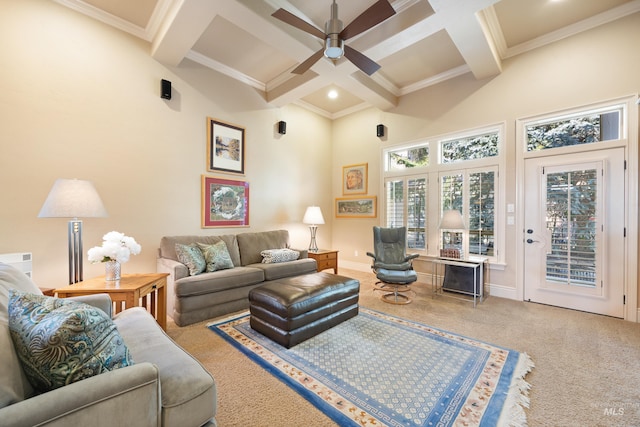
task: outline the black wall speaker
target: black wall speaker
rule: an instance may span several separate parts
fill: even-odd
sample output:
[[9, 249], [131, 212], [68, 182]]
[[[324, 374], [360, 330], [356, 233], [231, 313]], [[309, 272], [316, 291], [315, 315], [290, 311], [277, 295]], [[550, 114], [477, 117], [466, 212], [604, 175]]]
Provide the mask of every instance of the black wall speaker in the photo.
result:
[[161, 98], [165, 99], [170, 100], [172, 96], [171, 93], [171, 82], [167, 80], [163, 79], [161, 81]]
[[378, 124], [376, 127], [376, 136], [379, 137], [384, 137], [385, 129], [384, 125], [382, 124]]
[[286, 134], [286, 122], [284, 121], [279, 121], [278, 124], [278, 133], [283, 135]]

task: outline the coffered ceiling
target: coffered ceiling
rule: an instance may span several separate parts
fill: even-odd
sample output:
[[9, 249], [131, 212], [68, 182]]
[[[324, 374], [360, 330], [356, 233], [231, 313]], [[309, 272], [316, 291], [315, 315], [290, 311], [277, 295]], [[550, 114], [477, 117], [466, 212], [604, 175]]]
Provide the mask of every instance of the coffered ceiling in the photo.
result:
[[[503, 60], [541, 46], [640, 11], [640, 0], [389, 0], [396, 14], [370, 30], [348, 40], [348, 44], [381, 65], [381, 69], [370, 77], [344, 58], [334, 62], [322, 57], [303, 75], [291, 74], [294, 68], [322, 47], [322, 41], [271, 16], [277, 8], [283, 8], [322, 30], [330, 16], [332, 0], [54, 0], [59, 3], [149, 42], [149, 54], [161, 63], [177, 67], [187, 58], [240, 81], [260, 91], [271, 105], [278, 106], [295, 103], [333, 119], [372, 105], [384, 111], [396, 106], [403, 95], [465, 73], [471, 73], [477, 80], [500, 74]], [[377, 0], [337, 0], [339, 15], [345, 26]], [[328, 99], [327, 93], [333, 87], [340, 95], [335, 99]]]

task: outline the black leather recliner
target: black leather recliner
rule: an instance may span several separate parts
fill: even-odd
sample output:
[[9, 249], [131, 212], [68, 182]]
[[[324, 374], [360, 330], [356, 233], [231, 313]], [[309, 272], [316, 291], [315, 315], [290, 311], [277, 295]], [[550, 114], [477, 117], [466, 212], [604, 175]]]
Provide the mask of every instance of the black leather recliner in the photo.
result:
[[373, 258], [372, 269], [379, 280], [376, 284], [376, 290], [394, 289], [392, 293], [385, 293], [380, 297], [383, 301], [395, 304], [408, 304], [412, 300], [406, 295], [401, 293], [409, 290], [409, 285], [417, 280], [417, 275], [412, 266], [412, 260], [420, 255], [406, 253], [406, 227], [386, 228], [373, 226], [374, 244], [374, 253], [367, 252], [367, 255]]

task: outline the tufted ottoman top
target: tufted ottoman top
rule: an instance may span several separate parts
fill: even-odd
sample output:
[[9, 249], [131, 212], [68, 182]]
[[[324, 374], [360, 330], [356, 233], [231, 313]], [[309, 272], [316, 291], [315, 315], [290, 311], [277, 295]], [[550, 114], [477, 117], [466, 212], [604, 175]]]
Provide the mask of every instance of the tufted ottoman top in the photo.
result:
[[250, 291], [249, 298], [251, 305], [261, 307], [284, 318], [293, 318], [347, 297], [358, 293], [360, 284], [358, 280], [325, 272], [321, 272], [270, 281]]

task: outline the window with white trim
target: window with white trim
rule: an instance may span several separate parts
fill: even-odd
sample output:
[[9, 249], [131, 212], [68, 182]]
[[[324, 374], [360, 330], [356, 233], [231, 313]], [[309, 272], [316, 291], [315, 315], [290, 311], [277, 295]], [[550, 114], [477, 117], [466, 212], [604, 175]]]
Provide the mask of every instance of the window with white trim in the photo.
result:
[[499, 125], [444, 137], [421, 141], [383, 150], [384, 178], [384, 224], [388, 227], [408, 227], [408, 248], [424, 255], [438, 255], [448, 235], [438, 228], [444, 210], [455, 209], [461, 213], [466, 228], [459, 233], [459, 237], [453, 244], [464, 254], [489, 256], [495, 260], [498, 254], [496, 235], [498, 224], [497, 205], [499, 190], [499, 173], [501, 158], [500, 143], [503, 139], [504, 125]]

